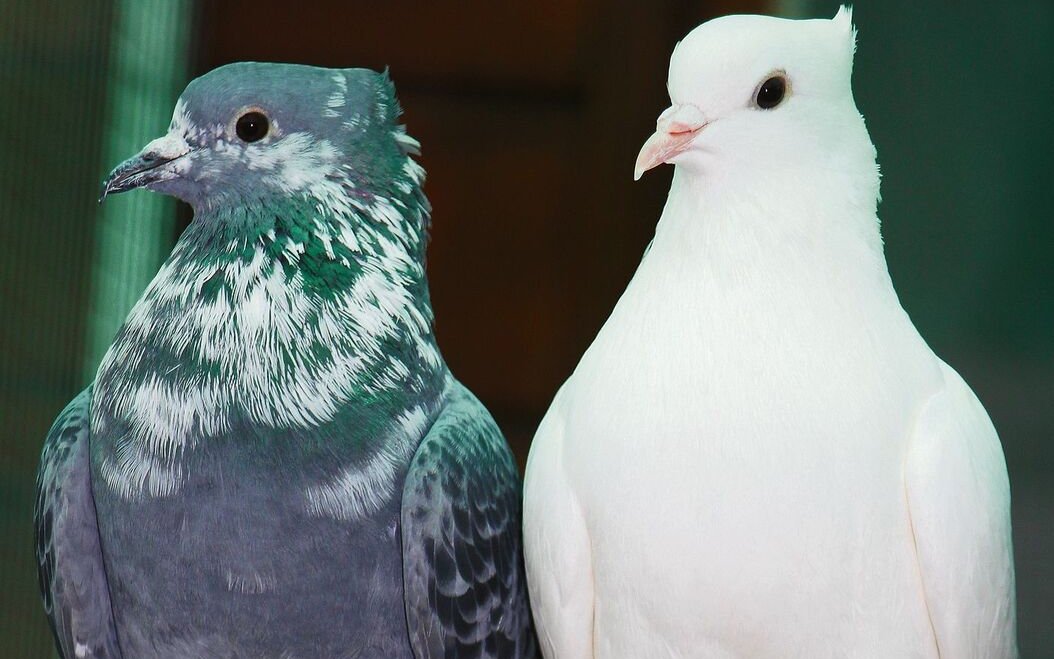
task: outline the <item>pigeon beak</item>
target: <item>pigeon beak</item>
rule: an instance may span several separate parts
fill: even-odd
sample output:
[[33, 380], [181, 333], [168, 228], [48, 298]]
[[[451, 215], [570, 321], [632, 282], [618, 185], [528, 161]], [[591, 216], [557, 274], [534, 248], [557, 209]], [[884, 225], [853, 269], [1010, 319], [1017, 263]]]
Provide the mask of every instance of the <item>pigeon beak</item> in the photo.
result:
[[115, 194], [142, 187], [147, 187], [154, 183], [170, 180], [179, 176], [179, 172], [173, 167], [166, 166], [191, 152], [189, 145], [181, 136], [169, 134], [154, 140], [148, 144], [136, 155], [123, 162], [114, 169], [104, 182], [99, 200], [99, 204], [110, 194]]
[[658, 119], [656, 131], [644, 144], [637, 158], [634, 173], [634, 180], [639, 180], [645, 172], [661, 164], [668, 162], [675, 156], [688, 149], [696, 137], [709, 123], [700, 109], [690, 104], [675, 104], [663, 112]]

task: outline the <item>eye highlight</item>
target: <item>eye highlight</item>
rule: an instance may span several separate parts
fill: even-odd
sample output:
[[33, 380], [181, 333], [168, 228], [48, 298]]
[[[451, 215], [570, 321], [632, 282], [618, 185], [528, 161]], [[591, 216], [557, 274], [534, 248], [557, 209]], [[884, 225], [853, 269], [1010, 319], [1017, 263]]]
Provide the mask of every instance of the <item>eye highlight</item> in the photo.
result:
[[255, 110], [246, 113], [239, 117], [235, 125], [235, 131], [238, 138], [247, 143], [252, 143], [264, 138], [268, 134], [270, 125], [268, 118], [261, 112]]
[[781, 73], [772, 76], [767, 79], [758, 87], [754, 100], [755, 104], [758, 108], [766, 110], [774, 108], [780, 104], [784, 99], [787, 91], [788, 85], [785, 75]]

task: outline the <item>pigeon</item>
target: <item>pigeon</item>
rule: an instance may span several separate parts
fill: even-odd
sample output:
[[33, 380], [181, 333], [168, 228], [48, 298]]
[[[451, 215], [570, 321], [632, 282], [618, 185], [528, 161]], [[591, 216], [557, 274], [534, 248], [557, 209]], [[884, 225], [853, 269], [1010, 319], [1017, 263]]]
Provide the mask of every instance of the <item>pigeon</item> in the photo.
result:
[[982, 405], [957, 373], [934, 355], [901, 307], [888, 274], [876, 213], [880, 183], [875, 150], [852, 97], [850, 79], [857, 34], [845, 6], [830, 20], [790, 20], [758, 16], [726, 16], [701, 24], [675, 47], [668, 72], [669, 106], [636, 161], [636, 177], [663, 162], [675, 165], [670, 192], [648, 251], [606, 323], [554, 399], [532, 442], [525, 479], [524, 538], [529, 589], [543, 655], [551, 659], [678, 657], [722, 658], [881, 657], [1006, 659], [1017, 655], [1008, 478], [999, 438]]
[[414, 159], [419, 146], [399, 122], [400, 110], [388, 72], [267, 63], [235, 63], [192, 81], [178, 101], [168, 132], [112, 171], [102, 196], [145, 187], [189, 202], [195, 217], [117, 334], [90, 386], [59, 415], [43, 447], [36, 512], [37, 554], [44, 605], [62, 658], [528, 658], [537, 654], [521, 552], [521, 483], [510, 450], [488, 411], [450, 372], [437, 348], [424, 264], [430, 207], [422, 191], [424, 170]]

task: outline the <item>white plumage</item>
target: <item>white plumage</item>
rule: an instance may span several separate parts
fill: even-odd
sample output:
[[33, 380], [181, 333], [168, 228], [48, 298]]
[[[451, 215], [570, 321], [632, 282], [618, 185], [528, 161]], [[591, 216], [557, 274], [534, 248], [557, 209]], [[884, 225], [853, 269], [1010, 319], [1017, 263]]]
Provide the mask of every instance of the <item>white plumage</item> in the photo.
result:
[[[642, 152], [637, 174], [663, 161], [676, 164], [673, 184], [652, 244], [612, 315], [554, 401], [532, 444], [525, 485], [525, 548], [532, 602], [543, 648], [549, 659], [677, 657], [733, 658], [836, 657], [998, 659], [1016, 656], [1014, 592], [1007, 475], [998, 438], [982, 406], [959, 376], [932, 353], [900, 306], [887, 272], [876, 214], [879, 177], [872, 144], [852, 97], [850, 82], [855, 35], [847, 9], [831, 20], [791, 21], [755, 16], [726, 16], [698, 27], [675, 49], [668, 77], [672, 104]], [[771, 110], [757, 107], [759, 88], [773, 76], [786, 80], [785, 96]]]

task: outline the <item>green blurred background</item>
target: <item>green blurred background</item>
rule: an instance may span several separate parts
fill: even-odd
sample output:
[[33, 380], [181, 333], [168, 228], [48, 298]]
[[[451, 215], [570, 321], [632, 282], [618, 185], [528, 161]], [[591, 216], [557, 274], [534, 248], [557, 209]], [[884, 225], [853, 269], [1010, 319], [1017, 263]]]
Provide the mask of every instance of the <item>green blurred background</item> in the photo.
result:
[[[0, 515], [0, 657], [49, 657], [54, 651], [37, 596], [31, 525], [35, 469], [43, 436], [55, 415], [92, 377], [102, 351], [190, 217], [171, 200], [139, 191], [96, 205], [99, 182], [111, 167], [165, 129], [175, 100], [189, 78], [230, 59], [277, 59], [332, 66], [391, 66], [412, 133], [422, 139], [435, 215], [430, 268], [441, 344], [453, 369], [493, 410], [522, 460], [540, 414], [614, 304], [650, 236], [669, 182], [669, 168], [635, 186], [629, 177], [635, 153], [664, 104], [665, 63], [676, 39], [706, 17], [736, 11], [761, 11], [795, 17], [832, 17], [838, 3], [801, 0], [742, 2], [666, 0], [647, 3], [549, 0], [493, 6], [482, 2], [307, 3], [183, 0], [0, 0]], [[960, 371], [982, 399], [1002, 436], [1012, 481], [1021, 647], [1024, 657], [1054, 657], [1054, 318], [1054, 170], [1050, 155], [1054, 146], [1054, 2], [860, 0], [853, 13], [860, 32], [854, 78], [855, 95], [877, 146], [883, 174], [881, 214], [890, 269], [905, 307], [938, 354]]]

